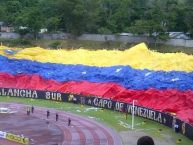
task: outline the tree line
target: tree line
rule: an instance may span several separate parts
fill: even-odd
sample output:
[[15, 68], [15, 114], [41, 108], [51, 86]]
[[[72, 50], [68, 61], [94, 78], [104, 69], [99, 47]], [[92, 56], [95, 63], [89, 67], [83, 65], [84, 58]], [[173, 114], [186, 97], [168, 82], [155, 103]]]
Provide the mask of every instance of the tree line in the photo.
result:
[[[6, 25], [14, 27], [16, 31], [22, 34], [29, 32], [35, 35], [39, 32], [40, 28], [47, 28], [49, 32], [67, 32], [77, 36], [83, 33], [114, 34], [124, 32], [132, 33], [137, 34], [147, 34], [150, 36], [155, 36], [161, 39], [167, 38], [167, 32], [174, 31], [178, 31], [188, 33], [193, 37], [193, 4], [192, 0], [0, 0], [0, 21], [3, 21]], [[27, 29], [21, 29], [21, 26], [25, 28]]]

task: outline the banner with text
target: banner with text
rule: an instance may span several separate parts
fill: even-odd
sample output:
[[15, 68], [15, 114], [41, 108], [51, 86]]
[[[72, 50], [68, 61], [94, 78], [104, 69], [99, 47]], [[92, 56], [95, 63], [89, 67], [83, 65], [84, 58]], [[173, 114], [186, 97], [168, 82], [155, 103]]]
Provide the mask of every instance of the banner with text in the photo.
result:
[[119, 111], [125, 113], [131, 114], [134, 108], [134, 113], [137, 117], [138, 116], [152, 120], [159, 123], [167, 126], [173, 128], [175, 124], [179, 124], [180, 132], [192, 140], [193, 140], [193, 126], [187, 123], [182, 121], [174, 116], [171, 116], [173, 115], [162, 112], [161, 112], [147, 108], [135, 105], [133, 109], [132, 104], [121, 102], [116, 101], [108, 99], [104, 99], [96, 96], [89, 96], [89, 97], [76, 94], [65, 93], [55, 92], [46, 91], [32, 90], [19, 89], [9, 88], [0, 88], [0, 96], [22, 97], [25, 98], [40, 99], [57, 101], [62, 102], [68, 102], [79, 103], [84, 105], [88, 105], [112, 110]]

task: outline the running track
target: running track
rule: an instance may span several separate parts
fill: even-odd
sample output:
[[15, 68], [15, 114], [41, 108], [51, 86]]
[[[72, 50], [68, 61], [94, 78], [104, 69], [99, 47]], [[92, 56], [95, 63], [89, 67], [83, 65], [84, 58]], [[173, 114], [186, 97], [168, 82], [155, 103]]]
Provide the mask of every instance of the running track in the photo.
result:
[[[60, 129], [62, 133], [61, 133], [63, 140], [62, 142], [58, 143], [58, 145], [122, 145], [120, 137], [113, 129], [107, 127], [103, 124], [101, 124], [92, 119], [85, 118], [77, 115], [54, 109], [49, 108], [37, 107], [35, 105], [34, 113], [29, 115], [45, 121], [49, 121], [51, 125], [55, 125], [56, 126]], [[28, 106], [23, 104], [15, 103], [0, 103], [0, 107], [7, 107], [22, 114], [27, 116], [26, 113], [26, 109]], [[59, 119], [56, 123], [55, 118], [56, 111], [59, 115]], [[46, 111], [49, 110], [50, 112], [50, 116], [47, 120], [46, 115]], [[71, 122], [71, 126], [67, 126], [69, 116], [72, 121]], [[40, 144], [43, 145], [51, 145], [53, 144], [43, 143], [45, 144]], [[33, 136], [28, 135], [29, 138], [33, 139]], [[0, 143], [6, 143], [4, 142], [0, 140]], [[39, 140], [36, 140], [36, 145], [38, 141]], [[33, 134], [33, 132], [30, 133]]]

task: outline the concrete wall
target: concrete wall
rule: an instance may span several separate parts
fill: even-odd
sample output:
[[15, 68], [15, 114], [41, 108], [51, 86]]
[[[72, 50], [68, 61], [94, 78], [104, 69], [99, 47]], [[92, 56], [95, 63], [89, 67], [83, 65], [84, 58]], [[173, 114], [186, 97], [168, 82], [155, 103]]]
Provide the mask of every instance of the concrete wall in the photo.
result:
[[70, 38], [70, 34], [66, 33], [61, 33], [57, 34], [39, 34], [39, 38], [43, 39], [52, 40], [59, 40], [57, 39], [62, 40], [69, 39]]
[[[149, 38], [150, 37], [133, 36], [129, 36], [111, 35], [91, 34], [84, 34], [78, 37], [77, 36], [77, 40], [83, 40], [100, 41], [116, 41], [132, 43], [138, 43], [143, 42], [148, 43], [152, 43], [154, 42], [153, 39]], [[193, 40], [175, 39], [169, 39], [169, 40], [165, 42], [163, 41], [158, 41], [158, 43], [163, 44], [176, 46], [191, 47], [193, 48]], [[66, 33], [59, 33], [57, 34], [40, 34], [39, 33], [38, 38], [42, 39], [55, 40], [63, 40], [72, 38], [72, 36], [70, 34]], [[20, 35], [16, 33], [7, 33], [1, 32], [0, 34], [0, 38], [13, 39], [21, 38], [20, 37]], [[24, 37], [30, 39], [34, 36], [29, 34]]]
[[189, 40], [179, 39], [169, 39], [169, 40], [164, 43], [164, 44], [176, 46], [190, 47], [193, 47], [193, 40]]
[[16, 33], [12, 33], [0, 32], [0, 38], [11, 39], [16, 39], [20, 38], [20, 35]]
[[79, 38], [78, 36], [78, 40], [86, 40], [101, 41], [115, 41], [126, 42], [133, 43], [144, 42], [148, 42], [152, 41], [151, 39], [147, 37], [132, 36], [128, 36], [112, 35], [108, 35], [92, 34], [85, 34], [81, 35]]
[[[85, 40], [102, 41], [116, 41], [132, 43], [138, 43], [142, 42], [149, 43], [154, 43], [154, 40], [152, 38], [140, 36], [124, 36], [112, 35], [108, 35], [92, 34], [84, 34], [79, 37], [78, 36], [78, 40]], [[170, 39], [166, 41], [158, 41], [158, 43], [163, 44], [176, 46], [189, 47], [193, 47], [193, 40], [177, 39]]]
[[185, 47], [193, 47], [193, 40], [186, 40], [185, 43]]

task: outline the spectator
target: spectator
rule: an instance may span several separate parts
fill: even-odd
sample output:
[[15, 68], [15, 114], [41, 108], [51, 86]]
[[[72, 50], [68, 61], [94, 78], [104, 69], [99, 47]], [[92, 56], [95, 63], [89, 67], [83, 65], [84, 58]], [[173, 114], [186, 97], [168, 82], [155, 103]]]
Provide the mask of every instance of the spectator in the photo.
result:
[[73, 103], [76, 104], [77, 102], [77, 98], [75, 97], [73, 97]]
[[137, 145], [155, 145], [153, 139], [151, 137], [147, 136], [143, 136], [139, 138], [137, 142]]
[[175, 132], [178, 133], [179, 131], [179, 125], [176, 123], [174, 126]]

